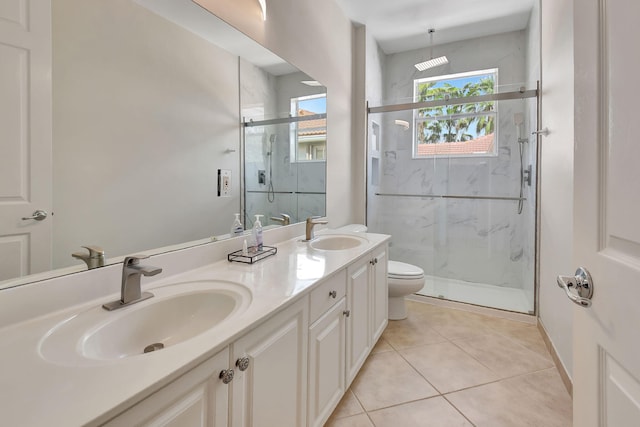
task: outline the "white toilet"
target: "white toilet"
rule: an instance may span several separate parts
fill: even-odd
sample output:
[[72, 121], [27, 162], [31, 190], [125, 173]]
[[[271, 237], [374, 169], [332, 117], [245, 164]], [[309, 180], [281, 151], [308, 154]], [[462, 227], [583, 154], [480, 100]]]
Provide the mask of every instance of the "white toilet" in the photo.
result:
[[389, 320], [401, 320], [407, 318], [407, 313], [405, 300], [405, 296], [409, 295], [418, 291], [423, 288], [425, 282], [424, 271], [420, 268], [414, 265], [391, 260], [388, 260], [388, 290], [389, 294], [388, 307], [388, 316]]
[[[389, 320], [401, 320], [407, 318], [407, 313], [405, 300], [405, 296], [409, 295], [418, 291], [423, 288], [425, 282], [424, 271], [420, 268], [410, 264], [389, 260], [388, 263], [388, 290], [389, 294], [388, 307], [388, 316]], [[367, 232], [367, 226], [360, 224], [351, 224], [338, 229], [347, 232]]]

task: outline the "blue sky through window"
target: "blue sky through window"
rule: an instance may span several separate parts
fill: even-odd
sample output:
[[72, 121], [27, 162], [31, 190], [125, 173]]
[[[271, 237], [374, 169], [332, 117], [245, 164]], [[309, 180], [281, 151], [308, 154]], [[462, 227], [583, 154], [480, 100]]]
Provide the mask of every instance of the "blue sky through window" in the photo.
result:
[[326, 113], [326, 96], [314, 98], [308, 99], [298, 99], [298, 108], [313, 112], [317, 114], [321, 114]]

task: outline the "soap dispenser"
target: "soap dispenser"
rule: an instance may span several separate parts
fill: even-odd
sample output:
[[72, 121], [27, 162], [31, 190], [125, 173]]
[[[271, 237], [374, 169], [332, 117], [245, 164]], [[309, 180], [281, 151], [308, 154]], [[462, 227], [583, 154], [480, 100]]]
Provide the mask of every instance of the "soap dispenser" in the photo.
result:
[[253, 236], [253, 240], [255, 241], [256, 249], [259, 252], [263, 250], [263, 244], [262, 225], [260, 219], [264, 215], [256, 214], [255, 216], [255, 220], [252, 232]]
[[239, 213], [235, 213], [235, 218], [232, 224], [230, 232], [231, 237], [234, 237], [243, 235], [244, 229], [240, 220], [240, 215]]

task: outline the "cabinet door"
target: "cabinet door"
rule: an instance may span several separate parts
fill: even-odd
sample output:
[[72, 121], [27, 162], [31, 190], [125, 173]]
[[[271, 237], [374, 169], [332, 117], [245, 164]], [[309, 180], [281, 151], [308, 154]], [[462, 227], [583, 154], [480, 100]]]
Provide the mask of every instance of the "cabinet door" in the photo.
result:
[[245, 370], [235, 369], [236, 375], [232, 384], [231, 423], [232, 427], [300, 427], [306, 424], [307, 377], [308, 309], [308, 296], [270, 319], [238, 340], [233, 345], [232, 358], [233, 364], [242, 359], [247, 358], [249, 363]]
[[345, 392], [345, 318], [346, 302], [344, 297], [309, 328], [309, 385], [308, 408], [309, 427], [321, 427], [327, 420]]
[[369, 352], [371, 343], [370, 322], [370, 309], [371, 305], [370, 300], [370, 291], [369, 276], [370, 258], [366, 258], [357, 262], [348, 268], [347, 293], [347, 310], [350, 313], [346, 320], [346, 327], [347, 331], [346, 374], [347, 386], [352, 382], [365, 360]]
[[229, 360], [229, 350], [225, 349], [176, 380], [116, 417], [104, 425], [111, 427], [119, 426], [126, 427], [134, 426], [209, 427], [226, 427], [228, 422], [228, 387], [219, 377], [221, 371], [228, 368]]
[[373, 260], [371, 280], [372, 280], [372, 290], [373, 296], [372, 301], [373, 305], [372, 310], [373, 319], [372, 320], [372, 346], [380, 338], [388, 322], [388, 307], [387, 258], [387, 245], [382, 246], [384, 247], [375, 250]]

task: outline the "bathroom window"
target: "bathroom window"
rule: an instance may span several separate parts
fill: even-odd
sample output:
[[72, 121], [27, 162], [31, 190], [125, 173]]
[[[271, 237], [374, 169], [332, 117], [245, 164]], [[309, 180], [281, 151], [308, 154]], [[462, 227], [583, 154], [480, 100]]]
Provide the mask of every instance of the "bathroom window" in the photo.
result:
[[[290, 128], [291, 151], [290, 156], [298, 162], [315, 161], [326, 161], [326, 116], [322, 118], [315, 118], [291, 123]], [[326, 115], [326, 93], [322, 94], [291, 98], [291, 117], [309, 116]]]
[[[497, 103], [493, 101], [482, 101], [480, 102], [451, 104], [414, 110], [414, 158], [445, 156], [450, 157], [485, 156], [497, 154], [496, 126], [497, 122]], [[497, 83], [498, 69], [484, 70], [419, 79], [414, 80], [414, 102], [421, 102], [480, 96], [494, 93]]]

